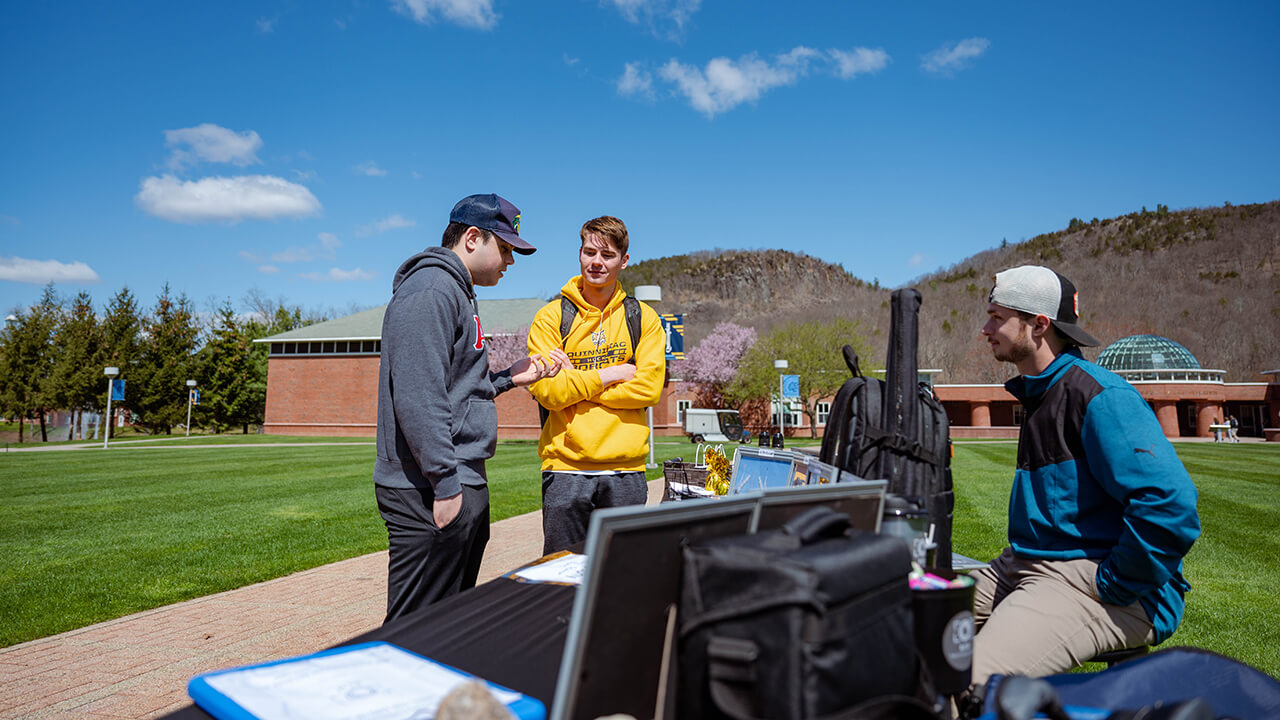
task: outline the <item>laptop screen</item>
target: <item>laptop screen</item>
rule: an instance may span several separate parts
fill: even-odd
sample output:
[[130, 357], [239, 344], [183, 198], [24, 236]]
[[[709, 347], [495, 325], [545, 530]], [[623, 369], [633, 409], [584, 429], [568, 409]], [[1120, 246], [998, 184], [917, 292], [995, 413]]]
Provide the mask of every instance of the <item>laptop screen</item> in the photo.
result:
[[729, 495], [757, 491], [769, 488], [780, 488], [792, 486], [794, 477], [794, 469], [797, 461], [804, 462], [804, 459], [789, 451], [760, 448], [739, 447], [735, 452], [731, 473]]

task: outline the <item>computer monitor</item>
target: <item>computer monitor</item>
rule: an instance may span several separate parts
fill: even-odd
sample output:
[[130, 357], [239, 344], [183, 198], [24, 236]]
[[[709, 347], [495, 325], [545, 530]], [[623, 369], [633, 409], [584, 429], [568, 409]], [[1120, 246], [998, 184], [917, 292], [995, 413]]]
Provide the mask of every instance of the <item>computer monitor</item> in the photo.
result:
[[833, 465], [813, 459], [806, 464], [807, 476], [807, 485], [824, 485], [850, 481], [861, 481], [862, 479], [850, 474], [845, 474]]
[[803, 458], [790, 451], [740, 446], [735, 452], [731, 469], [729, 494], [735, 494], [758, 491], [763, 489], [788, 487], [792, 485], [795, 463]]
[[588, 558], [583, 584], [576, 594], [550, 718], [570, 720], [622, 713], [645, 719], [655, 717], [661, 687], [671, 687], [664, 673], [674, 665], [664, 661], [664, 653], [674, 653], [674, 607], [678, 605], [683, 561], [681, 550], [686, 543], [749, 533], [753, 525], [760, 495], [753, 493], [730, 497], [598, 510], [592, 514], [585, 551]]
[[868, 481], [860, 480], [853, 482], [785, 488], [769, 489], [762, 492], [753, 532], [778, 528], [794, 517], [815, 506], [826, 506], [849, 516], [852, 528], [869, 532], [879, 532], [887, 484], [885, 480]]

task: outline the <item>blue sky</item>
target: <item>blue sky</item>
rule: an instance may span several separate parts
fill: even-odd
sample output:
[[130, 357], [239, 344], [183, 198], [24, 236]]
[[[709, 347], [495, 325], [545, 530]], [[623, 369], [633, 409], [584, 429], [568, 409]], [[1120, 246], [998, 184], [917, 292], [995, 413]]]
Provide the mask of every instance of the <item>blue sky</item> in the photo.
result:
[[266, 0], [259, 2], [4, 3], [0, 18], [0, 304], [5, 311], [33, 303], [50, 279], [65, 298], [87, 289], [99, 307], [126, 284], [148, 308], [166, 282], [204, 309], [227, 298], [239, 308], [250, 289], [307, 308], [344, 312], [387, 302], [393, 271], [405, 257], [438, 241], [452, 204], [467, 193], [498, 192], [523, 209], [522, 235], [540, 248], [480, 297], [549, 297], [576, 269], [577, 228], [592, 216], [616, 214], [631, 228], [633, 262], [701, 249], [791, 248], [839, 264], [860, 278], [894, 286], [984, 249], [1065, 227], [1070, 218], [1109, 217], [1162, 203], [1177, 208], [1280, 199], [1280, 3], [728, 2], [721, 0]]

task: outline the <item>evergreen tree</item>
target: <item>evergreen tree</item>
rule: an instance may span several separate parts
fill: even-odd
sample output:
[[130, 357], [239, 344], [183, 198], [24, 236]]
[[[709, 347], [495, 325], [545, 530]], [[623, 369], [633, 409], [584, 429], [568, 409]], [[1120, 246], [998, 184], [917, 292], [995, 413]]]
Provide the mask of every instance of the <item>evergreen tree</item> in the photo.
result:
[[201, 402], [204, 415], [208, 416], [217, 433], [238, 425], [247, 433], [249, 424], [260, 422], [265, 401], [265, 377], [260, 382], [257, 376], [252, 341], [238, 321], [231, 305], [228, 301], [218, 309], [208, 341], [198, 354], [201, 378]]
[[80, 292], [73, 301], [69, 312], [64, 313], [56, 332], [56, 355], [53, 366], [51, 379], [52, 395], [55, 406], [70, 411], [71, 419], [68, 440], [74, 440], [78, 417], [81, 412], [97, 408], [104, 400], [103, 365], [101, 361], [103, 353], [102, 332], [95, 314], [90, 296], [87, 292]]
[[52, 283], [45, 287], [40, 300], [36, 305], [16, 313], [14, 321], [7, 322], [4, 333], [3, 371], [4, 383], [0, 390], [0, 405], [6, 414], [19, 419], [19, 444], [24, 440], [23, 420], [38, 417], [42, 441], [48, 441], [45, 412], [55, 408], [51, 378], [54, 362], [54, 338], [62, 313], [62, 307]]
[[[126, 285], [108, 303], [106, 317], [102, 320], [103, 348], [100, 363], [103, 367], [112, 366], [119, 368], [119, 378], [128, 381], [132, 378], [133, 370], [138, 358], [142, 323], [138, 305]], [[126, 385], [125, 399], [112, 406], [116, 409], [127, 409], [131, 407], [132, 388]], [[95, 402], [95, 407], [105, 409], [105, 382], [104, 393]], [[114, 423], [107, 417], [105, 432], [110, 433]]]
[[140, 423], [149, 434], [170, 433], [174, 426], [186, 421], [188, 391], [186, 380], [194, 378], [195, 363], [194, 358], [198, 333], [190, 300], [183, 293], [173, 299], [167, 283], [163, 288], [152, 314], [143, 323], [144, 332], [136, 361], [131, 369], [132, 374], [130, 407], [138, 416]]

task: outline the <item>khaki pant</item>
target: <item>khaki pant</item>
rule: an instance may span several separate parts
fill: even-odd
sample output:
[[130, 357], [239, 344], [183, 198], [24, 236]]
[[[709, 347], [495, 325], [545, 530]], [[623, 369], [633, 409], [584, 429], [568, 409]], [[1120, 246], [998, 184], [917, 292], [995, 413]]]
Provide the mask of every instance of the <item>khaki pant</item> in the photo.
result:
[[976, 629], [972, 679], [975, 685], [985, 683], [990, 674], [1019, 674], [1037, 677], [1064, 672], [1104, 652], [1153, 643], [1153, 627], [1143, 607], [1136, 602], [1126, 608], [1101, 602], [1096, 587], [1097, 561], [1087, 559], [1060, 561], [1017, 559], [1008, 547], [988, 568], [972, 573], [976, 580], [974, 613]]

